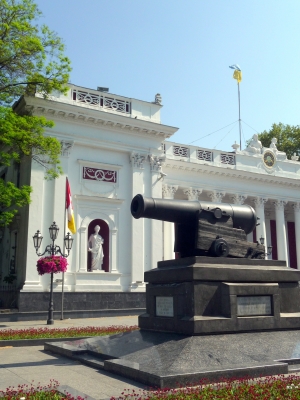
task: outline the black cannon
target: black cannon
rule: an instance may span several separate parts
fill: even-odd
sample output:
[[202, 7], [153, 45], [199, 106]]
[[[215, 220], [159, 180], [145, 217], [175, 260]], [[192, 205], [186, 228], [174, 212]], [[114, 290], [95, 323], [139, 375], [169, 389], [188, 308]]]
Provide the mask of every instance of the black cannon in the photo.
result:
[[265, 247], [258, 243], [247, 242], [247, 235], [252, 232], [257, 224], [257, 217], [253, 208], [248, 205], [234, 205], [232, 204], [177, 200], [146, 198], [139, 194], [133, 198], [131, 205], [131, 212], [133, 217], [137, 219], [142, 217], [175, 223], [175, 242], [174, 251], [180, 253], [182, 257], [196, 256], [231, 257], [265, 259]]

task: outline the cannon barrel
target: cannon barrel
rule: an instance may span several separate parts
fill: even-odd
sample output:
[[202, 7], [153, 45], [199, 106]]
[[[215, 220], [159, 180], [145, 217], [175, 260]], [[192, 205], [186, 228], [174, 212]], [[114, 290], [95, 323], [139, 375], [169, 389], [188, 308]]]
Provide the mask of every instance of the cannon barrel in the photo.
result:
[[138, 219], [142, 217], [147, 218], [178, 223], [182, 223], [186, 224], [193, 223], [199, 219], [201, 219], [201, 211], [209, 211], [218, 210], [218, 212], [231, 217], [233, 222], [233, 227], [237, 229], [243, 229], [247, 235], [253, 231], [257, 223], [257, 217], [254, 209], [249, 205], [238, 205], [226, 203], [216, 203], [201, 201], [192, 201], [182, 200], [164, 199], [148, 198], [138, 194], [133, 199], [131, 203], [131, 213], [134, 218]]

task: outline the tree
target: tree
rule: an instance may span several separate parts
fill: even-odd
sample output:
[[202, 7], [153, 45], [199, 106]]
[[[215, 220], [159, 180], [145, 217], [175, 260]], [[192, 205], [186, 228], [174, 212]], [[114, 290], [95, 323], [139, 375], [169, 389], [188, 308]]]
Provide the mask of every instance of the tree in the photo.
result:
[[0, 103], [4, 104], [10, 103], [15, 99], [22, 95], [26, 90], [30, 92], [37, 91], [46, 97], [54, 90], [64, 91], [69, 78], [70, 69], [70, 61], [64, 54], [64, 46], [60, 38], [45, 25], [39, 26], [33, 23], [41, 14], [36, 5], [32, 0], [0, 0]]
[[[35, 25], [36, 20], [41, 14], [33, 0], [0, 0], [0, 106], [0, 157], [0, 166], [11, 166], [16, 163], [20, 163], [25, 157], [33, 157], [40, 161], [42, 157], [47, 166], [46, 178], [57, 178], [62, 171], [59, 166], [60, 144], [56, 138], [44, 136], [44, 128], [50, 128], [54, 125], [52, 121], [48, 121], [44, 118], [30, 115], [17, 115], [7, 106], [23, 94], [34, 95], [37, 91], [46, 97], [54, 90], [61, 92], [66, 92], [70, 69], [70, 61], [64, 54], [64, 46], [60, 38], [45, 25], [41, 26]], [[31, 186], [25, 186], [19, 187], [12, 182], [6, 182], [0, 177], [0, 226], [5, 226], [12, 222], [14, 215], [18, 212], [18, 208], [30, 203]]]
[[297, 155], [300, 148], [300, 126], [295, 126], [282, 124], [281, 122], [277, 124], [273, 124], [269, 131], [265, 131], [258, 135], [258, 136], [264, 147], [269, 147], [271, 142], [272, 138], [277, 138], [277, 149], [286, 153], [289, 159], [295, 152]]

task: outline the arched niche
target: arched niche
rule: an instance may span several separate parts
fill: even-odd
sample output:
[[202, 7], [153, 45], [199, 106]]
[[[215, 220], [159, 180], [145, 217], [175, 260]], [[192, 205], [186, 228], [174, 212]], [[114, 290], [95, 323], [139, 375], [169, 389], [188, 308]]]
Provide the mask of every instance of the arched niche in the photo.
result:
[[[97, 225], [96, 221], [93, 227], [91, 223], [94, 221], [101, 220], [108, 225], [108, 233], [109, 240], [104, 242], [107, 242], [109, 247], [107, 254], [104, 254], [108, 263], [107, 269], [105, 271], [112, 273], [117, 272], [117, 229], [114, 220], [108, 215], [102, 212], [97, 211], [93, 211], [84, 217], [80, 226], [78, 230], [79, 252], [78, 262], [77, 269], [78, 272], [87, 272], [88, 268], [87, 259], [88, 261], [88, 247], [89, 229], [93, 232], [94, 226]], [[101, 224], [97, 223], [100, 227], [101, 229]], [[102, 233], [100, 229], [100, 234], [102, 237]]]
[[[104, 272], [109, 272], [109, 268], [110, 242], [110, 236], [109, 227], [107, 223], [103, 220], [101, 219], [94, 219], [89, 223], [88, 228], [88, 237], [89, 239], [90, 235], [94, 233], [94, 229], [96, 225], [100, 225], [100, 230], [99, 234], [100, 234], [104, 241], [103, 246], [102, 244], [104, 257], [103, 259], [102, 270], [106, 271]], [[88, 252], [87, 263], [87, 270], [91, 272], [91, 252]]]

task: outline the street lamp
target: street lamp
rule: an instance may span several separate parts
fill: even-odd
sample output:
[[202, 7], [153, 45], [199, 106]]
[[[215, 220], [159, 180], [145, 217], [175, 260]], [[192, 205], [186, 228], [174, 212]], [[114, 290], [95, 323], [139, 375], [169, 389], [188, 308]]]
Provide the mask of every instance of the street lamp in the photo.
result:
[[[46, 246], [44, 253], [37, 253], [41, 245], [43, 238], [39, 230], [35, 234], [33, 237], [34, 246], [36, 250], [36, 254], [40, 257], [47, 253], [52, 256], [59, 254], [64, 257], [68, 257], [73, 243], [73, 239], [69, 232], [64, 239], [65, 247], [67, 250], [67, 254], [63, 254], [61, 250], [60, 246], [55, 245], [54, 243], [58, 236], [59, 228], [54, 221], [53, 224], [49, 227], [49, 231], [50, 237], [52, 241], [52, 244]], [[53, 304], [53, 272], [51, 272], [50, 301], [49, 299], [48, 317], [47, 324], [50, 325], [54, 324], [53, 313], [54, 309]]]

